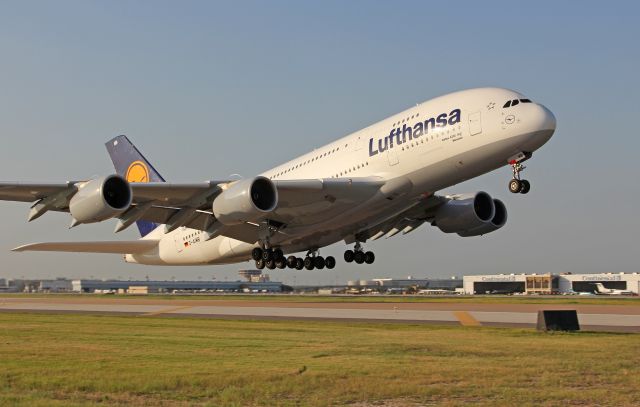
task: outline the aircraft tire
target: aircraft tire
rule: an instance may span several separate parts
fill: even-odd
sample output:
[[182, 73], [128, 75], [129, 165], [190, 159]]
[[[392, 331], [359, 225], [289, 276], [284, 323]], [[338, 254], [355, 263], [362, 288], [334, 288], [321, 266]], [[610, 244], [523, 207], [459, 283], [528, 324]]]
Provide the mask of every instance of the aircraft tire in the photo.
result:
[[260, 248], [254, 248], [252, 251], [252, 259], [256, 261], [262, 259], [262, 249]]
[[276, 260], [284, 257], [283, 251], [280, 249], [274, 249], [273, 252], [273, 256]]
[[304, 260], [301, 258], [297, 258], [296, 260], [296, 264], [295, 266], [296, 270], [303, 270], [305, 265], [304, 264]]
[[274, 259], [273, 252], [271, 249], [267, 249], [263, 251], [262, 255], [262, 259], [266, 262], [270, 261], [270, 260]]
[[266, 261], [266, 267], [271, 270], [275, 269], [276, 267], [275, 260], [271, 259], [271, 260]]
[[314, 260], [314, 264], [315, 268], [320, 269], [324, 269], [325, 265], [325, 259], [321, 256], [317, 256]]
[[351, 250], [346, 250], [344, 253], [344, 258], [345, 262], [350, 263], [354, 261], [354, 252]]
[[356, 251], [354, 255], [354, 259], [357, 264], [363, 264], [365, 261], [365, 254], [362, 252], [360, 251]]
[[530, 187], [530, 182], [527, 180], [521, 180], [521, 186], [520, 193], [522, 194], [526, 194], [530, 191], [531, 185]]
[[373, 252], [369, 251], [368, 250], [365, 254], [365, 258], [364, 260], [366, 264], [370, 264], [374, 263], [375, 259], [375, 255]]
[[513, 178], [509, 183], [509, 191], [512, 193], [520, 193], [520, 192], [522, 188], [522, 183], [520, 180]]
[[294, 256], [289, 256], [286, 261], [288, 267], [293, 269], [294, 268], [296, 267], [297, 262], [297, 258]]
[[265, 261], [260, 258], [261, 259], [256, 260], [255, 263], [255, 267], [260, 270], [261, 270], [265, 268]]
[[277, 258], [279, 259], [275, 260], [275, 264], [278, 269], [285, 269], [287, 266], [286, 260], [283, 258]]
[[334, 268], [336, 265], [336, 261], [334, 257], [332, 256], [327, 256], [325, 259], [325, 265], [327, 268], [328, 269], [334, 269]]
[[306, 270], [313, 270], [314, 268], [314, 259], [310, 257], [306, 257], [304, 260], [304, 266]]

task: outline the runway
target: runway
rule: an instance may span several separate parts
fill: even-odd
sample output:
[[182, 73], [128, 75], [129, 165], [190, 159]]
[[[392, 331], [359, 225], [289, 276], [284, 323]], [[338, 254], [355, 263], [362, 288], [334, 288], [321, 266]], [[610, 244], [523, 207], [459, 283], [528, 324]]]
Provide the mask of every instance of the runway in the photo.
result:
[[185, 300], [142, 298], [125, 298], [57, 297], [53, 296], [49, 298], [0, 298], [0, 312], [88, 313], [133, 315], [147, 317], [162, 316], [249, 319], [279, 319], [392, 322], [428, 323], [470, 326], [496, 326], [535, 327], [538, 310], [576, 309], [582, 330], [640, 332], [640, 307], [636, 305], [580, 305], [514, 304], [435, 303], [373, 302], [368, 303], [328, 302], [297, 302], [270, 300], [245, 300], [205, 299]]

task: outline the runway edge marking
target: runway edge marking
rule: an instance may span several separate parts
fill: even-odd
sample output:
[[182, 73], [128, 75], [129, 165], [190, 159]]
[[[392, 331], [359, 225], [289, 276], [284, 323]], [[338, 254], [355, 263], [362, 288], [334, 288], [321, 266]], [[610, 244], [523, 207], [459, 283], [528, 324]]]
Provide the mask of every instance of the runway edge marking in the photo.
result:
[[468, 312], [464, 311], [454, 311], [453, 313], [456, 318], [457, 318], [461, 325], [466, 326], [481, 326], [481, 323], [476, 319]]

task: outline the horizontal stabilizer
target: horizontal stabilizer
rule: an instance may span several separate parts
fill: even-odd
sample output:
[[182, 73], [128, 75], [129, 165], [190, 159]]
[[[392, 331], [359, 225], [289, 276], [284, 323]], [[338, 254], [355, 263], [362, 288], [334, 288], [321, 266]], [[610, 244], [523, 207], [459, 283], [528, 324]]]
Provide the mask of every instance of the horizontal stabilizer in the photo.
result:
[[35, 243], [24, 245], [11, 250], [17, 252], [32, 251], [72, 252], [90, 253], [134, 254], [141, 253], [154, 249], [158, 246], [158, 240], [136, 240], [134, 241], [113, 241], [91, 242], [57, 242]]

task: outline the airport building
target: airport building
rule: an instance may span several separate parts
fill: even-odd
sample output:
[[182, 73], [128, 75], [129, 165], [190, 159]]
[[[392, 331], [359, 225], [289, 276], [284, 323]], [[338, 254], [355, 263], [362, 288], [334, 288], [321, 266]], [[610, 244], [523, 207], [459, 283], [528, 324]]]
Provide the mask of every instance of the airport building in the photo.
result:
[[435, 289], [455, 291], [457, 288], [461, 288], [463, 281], [454, 277], [450, 279], [417, 279], [411, 278], [403, 279], [383, 278], [373, 279], [373, 282], [380, 287], [389, 288], [407, 288], [412, 287], [426, 289]]
[[640, 273], [629, 273], [571, 274], [548, 274], [519, 274], [475, 275], [463, 277], [463, 289], [465, 294], [511, 294], [515, 293], [528, 294], [560, 294], [583, 293], [596, 293], [596, 283], [601, 283], [606, 289], [628, 290], [636, 294], [640, 294]]
[[157, 293], [271, 293], [289, 292], [292, 289], [280, 282], [249, 282], [237, 281], [233, 282], [211, 281], [153, 281], [141, 280], [133, 281], [111, 280], [72, 280], [72, 291], [82, 293], [130, 293], [140, 294]]

